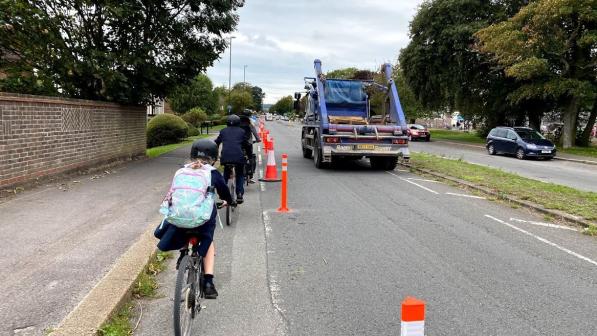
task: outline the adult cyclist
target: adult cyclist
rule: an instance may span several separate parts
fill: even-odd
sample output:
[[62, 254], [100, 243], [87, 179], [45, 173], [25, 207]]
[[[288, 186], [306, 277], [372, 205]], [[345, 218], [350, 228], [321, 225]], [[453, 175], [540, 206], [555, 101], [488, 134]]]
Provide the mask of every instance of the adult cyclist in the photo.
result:
[[243, 203], [244, 187], [244, 168], [246, 161], [243, 150], [245, 146], [246, 138], [245, 130], [240, 127], [240, 117], [236, 115], [230, 115], [227, 119], [227, 127], [221, 130], [215, 142], [218, 146], [222, 145], [222, 149], [219, 163], [225, 166], [224, 173], [224, 178], [227, 183], [231, 175], [231, 165], [233, 165], [235, 170], [237, 202], [239, 204]]
[[250, 110], [245, 109], [240, 118], [240, 126], [244, 129], [245, 133], [245, 139], [244, 150], [247, 156], [250, 160], [251, 166], [251, 175], [246, 177], [249, 179], [249, 183], [256, 183], [253, 177], [256, 167], [256, 157], [253, 151], [253, 143], [252, 139], [255, 138], [256, 143], [262, 142], [257, 131], [252, 122], [251, 117], [252, 114]]

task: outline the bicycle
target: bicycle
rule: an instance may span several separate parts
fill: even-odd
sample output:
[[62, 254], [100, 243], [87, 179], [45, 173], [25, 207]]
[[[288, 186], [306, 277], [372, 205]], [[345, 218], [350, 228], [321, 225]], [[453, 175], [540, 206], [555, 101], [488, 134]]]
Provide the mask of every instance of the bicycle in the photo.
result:
[[231, 195], [232, 199], [232, 204], [226, 207], [226, 225], [230, 227], [232, 220], [232, 214], [235, 210], [237, 205], [236, 192], [236, 173], [234, 164], [226, 164], [224, 166], [231, 170], [227, 185]]
[[[174, 297], [174, 307], [173, 311], [175, 336], [189, 336], [191, 331], [192, 322], [196, 316], [202, 309], [201, 300], [204, 296], [203, 289], [203, 280], [204, 276], [203, 261], [203, 257], [198, 254], [197, 249], [199, 242], [199, 238], [191, 233], [188, 242], [188, 248], [185, 255], [180, 262], [177, 273]], [[187, 251], [191, 251], [190, 256]]]

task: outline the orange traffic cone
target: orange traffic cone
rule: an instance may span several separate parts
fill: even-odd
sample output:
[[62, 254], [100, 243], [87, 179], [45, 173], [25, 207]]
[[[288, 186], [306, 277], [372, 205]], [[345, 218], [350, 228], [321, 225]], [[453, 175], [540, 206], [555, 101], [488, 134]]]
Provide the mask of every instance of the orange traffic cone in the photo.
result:
[[275, 154], [272, 146], [271, 145], [271, 149], [267, 151], [267, 164], [266, 168], [265, 177], [258, 180], [265, 182], [280, 182], [281, 180], [282, 179], [278, 178], [277, 169], [275, 159]]
[[408, 297], [402, 302], [401, 317], [401, 336], [424, 336], [425, 305], [425, 302], [412, 297]]

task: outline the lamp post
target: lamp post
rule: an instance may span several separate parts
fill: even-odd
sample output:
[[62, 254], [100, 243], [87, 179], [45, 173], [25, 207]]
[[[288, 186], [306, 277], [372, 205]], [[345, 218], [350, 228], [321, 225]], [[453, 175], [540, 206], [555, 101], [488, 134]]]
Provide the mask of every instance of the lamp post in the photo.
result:
[[244, 65], [243, 72], [243, 83], [246, 84], [246, 69], [248, 66], [249, 65]]
[[232, 113], [231, 112], [231, 103], [230, 99], [231, 91], [231, 73], [232, 53], [232, 39], [236, 38], [235, 36], [231, 36], [229, 37], [230, 41], [230, 44], [229, 49], [230, 47], [229, 56], [229, 83], [228, 102], [228, 114]]

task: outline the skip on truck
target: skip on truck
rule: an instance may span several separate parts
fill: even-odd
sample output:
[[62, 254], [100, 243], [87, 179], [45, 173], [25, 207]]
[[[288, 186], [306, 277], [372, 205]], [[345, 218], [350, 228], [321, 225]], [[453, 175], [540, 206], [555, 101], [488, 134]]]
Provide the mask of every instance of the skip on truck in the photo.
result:
[[[333, 163], [339, 164], [348, 159], [356, 160], [364, 158], [369, 158], [372, 169], [394, 170], [400, 158], [407, 161], [409, 157], [407, 126], [395, 83], [392, 79], [392, 69], [390, 64], [384, 64], [383, 68], [386, 82], [382, 85], [370, 80], [351, 80], [326, 78], [322, 71], [322, 64], [320, 60], [314, 60], [315, 77], [305, 77], [306, 103], [302, 129], [302, 151], [305, 158], [313, 158], [316, 167], [320, 169], [328, 167]], [[385, 99], [383, 115], [371, 115], [370, 100], [368, 87], [385, 92]], [[302, 94], [298, 91], [295, 95], [295, 108], [298, 107]]]

